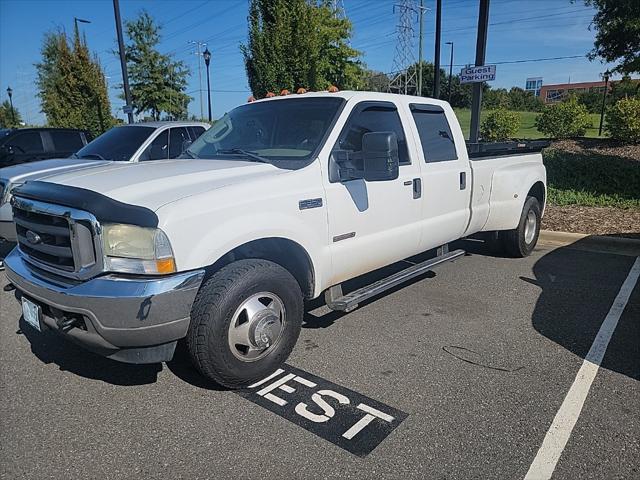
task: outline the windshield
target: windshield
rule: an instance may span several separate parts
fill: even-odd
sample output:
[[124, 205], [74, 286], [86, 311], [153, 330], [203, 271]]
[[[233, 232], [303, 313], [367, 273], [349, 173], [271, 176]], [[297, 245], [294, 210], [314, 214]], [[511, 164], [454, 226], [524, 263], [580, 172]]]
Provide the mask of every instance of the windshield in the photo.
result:
[[216, 122], [213, 127], [206, 132], [188, 148], [185, 155], [192, 158], [211, 159], [236, 155], [244, 160], [255, 161], [261, 159], [285, 168], [299, 168], [307, 164], [320, 146], [344, 100], [337, 98], [295, 98], [253, 103], [235, 108]]
[[86, 145], [74, 155], [79, 158], [120, 161], [129, 161], [142, 144], [155, 130], [153, 127], [133, 126], [119, 126], [111, 129]]

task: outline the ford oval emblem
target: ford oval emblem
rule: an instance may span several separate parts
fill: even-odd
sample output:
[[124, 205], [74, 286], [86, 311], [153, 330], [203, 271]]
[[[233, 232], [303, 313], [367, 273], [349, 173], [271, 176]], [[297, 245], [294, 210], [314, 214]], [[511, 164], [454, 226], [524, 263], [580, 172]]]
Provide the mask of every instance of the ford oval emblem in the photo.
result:
[[42, 238], [36, 233], [30, 230], [29, 229], [26, 233], [26, 238], [29, 243], [34, 245], [42, 242]]

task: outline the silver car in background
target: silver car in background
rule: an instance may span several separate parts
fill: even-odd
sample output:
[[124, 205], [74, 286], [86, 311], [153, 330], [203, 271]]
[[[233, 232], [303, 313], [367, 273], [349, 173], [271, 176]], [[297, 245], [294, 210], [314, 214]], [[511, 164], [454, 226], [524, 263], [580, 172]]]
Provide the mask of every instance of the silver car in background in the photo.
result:
[[28, 181], [40, 180], [67, 171], [91, 168], [111, 162], [139, 162], [175, 158], [181, 155], [186, 148], [211, 126], [207, 123], [186, 121], [161, 121], [138, 123], [114, 127], [86, 145], [68, 159], [53, 159], [21, 164], [0, 169], [0, 241], [16, 242], [17, 238], [10, 202], [12, 189]]

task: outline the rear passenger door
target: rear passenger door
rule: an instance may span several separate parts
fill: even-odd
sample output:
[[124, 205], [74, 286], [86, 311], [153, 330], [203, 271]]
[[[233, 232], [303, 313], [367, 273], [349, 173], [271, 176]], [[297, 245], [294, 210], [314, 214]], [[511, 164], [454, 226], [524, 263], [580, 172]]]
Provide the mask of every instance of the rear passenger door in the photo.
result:
[[449, 121], [443, 108], [437, 105], [417, 104], [410, 104], [410, 109], [417, 135], [420, 142], [419, 154], [422, 164], [423, 200], [422, 198], [423, 230], [420, 249], [426, 250], [460, 238], [466, 229], [470, 216], [471, 169], [466, 155], [458, 155]]

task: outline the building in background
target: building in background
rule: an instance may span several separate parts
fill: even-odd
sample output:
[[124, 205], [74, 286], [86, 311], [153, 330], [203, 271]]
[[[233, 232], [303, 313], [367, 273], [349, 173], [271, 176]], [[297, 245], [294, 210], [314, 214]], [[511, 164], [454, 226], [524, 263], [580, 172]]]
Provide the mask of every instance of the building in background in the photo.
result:
[[[605, 81], [596, 81], [594, 82], [588, 82], [570, 83], [543, 85], [540, 89], [540, 96], [545, 104], [551, 104], [560, 102], [570, 95], [586, 92], [592, 92], [603, 93], [605, 86]], [[615, 82], [609, 82], [609, 89], [610, 87]]]
[[540, 97], [541, 88], [543, 84], [543, 77], [531, 77], [526, 79], [525, 90], [532, 93], [537, 97]]

